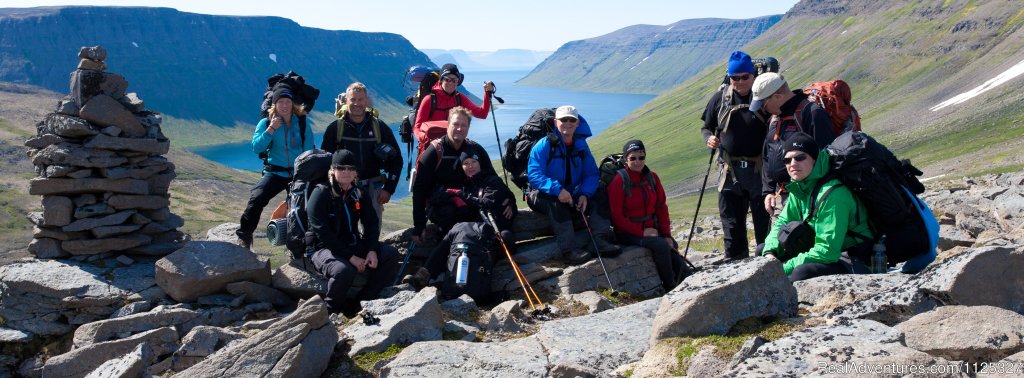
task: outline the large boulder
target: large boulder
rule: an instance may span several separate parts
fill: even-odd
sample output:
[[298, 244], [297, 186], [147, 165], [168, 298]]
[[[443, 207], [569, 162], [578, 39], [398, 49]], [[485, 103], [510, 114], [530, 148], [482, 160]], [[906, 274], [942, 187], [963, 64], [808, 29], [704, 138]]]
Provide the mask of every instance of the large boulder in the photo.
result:
[[312, 377], [321, 375], [326, 368], [338, 338], [337, 331], [329, 321], [327, 306], [320, 298], [315, 297], [304, 302], [290, 315], [276, 322], [266, 329], [246, 339], [232, 344], [199, 363], [175, 375], [177, 377], [280, 376]]
[[[747, 377], [855, 375], [859, 373], [871, 373], [875, 376], [887, 376], [881, 370], [884, 366], [908, 368], [912, 366], [936, 366], [950, 364], [946, 361], [902, 345], [903, 334], [897, 330], [880, 323], [868, 320], [842, 320], [836, 324], [814, 327], [800, 331], [761, 346], [749, 357], [740, 362], [724, 375], [728, 377]], [[910, 370], [902, 372], [894, 372], [895, 376], [911, 376]], [[872, 369], [864, 372], [856, 369]]]
[[[614, 286], [612, 289], [646, 297], [651, 297], [662, 290], [661, 282], [649, 250], [634, 246], [625, 246], [621, 255], [614, 258], [603, 258], [604, 269], [602, 269], [601, 262], [596, 258], [577, 266], [572, 266], [565, 268], [560, 275], [537, 283], [538, 288], [545, 288], [563, 295], [574, 294], [592, 290], [596, 288], [607, 288], [609, 278]], [[608, 277], [604, 276], [607, 269]]]
[[812, 313], [818, 314], [827, 313], [839, 307], [862, 300], [880, 293], [888, 292], [904, 284], [912, 277], [910, 274], [844, 274], [823, 276], [799, 281], [793, 284], [797, 291], [799, 302], [802, 308], [806, 308]]
[[446, 376], [485, 377], [537, 377], [548, 376], [548, 365], [545, 350], [535, 336], [494, 343], [478, 343], [462, 341], [431, 341], [415, 343], [406, 348], [382, 369], [380, 377], [431, 377]]
[[272, 279], [272, 287], [281, 291], [294, 298], [309, 298], [318, 294], [326, 292], [326, 279], [314, 271], [312, 264], [308, 264], [304, 267], [302, 261], [292, 260], [287, 264], [283, 265], [273, 272]]
[[797, 292], [785, 274], [779, 261], [770, 257], [756, 257], [722, 265], [693, 274], [662, 298], [651, 334], [650, 345], [655, 344], [658, 340], [670, 337], [701, 336], [712, 334], [724, 334], [739, 321], [751, 317], [789, 317], [797, 314]]
[[235, 232], [240, 228], [240, 224], [236, 223], [225, 223], [216, 226], [208, 230], [206, 240], [209, 241], [220, 241], [232, 243], [236, 242], [238, 238]]
[[343, 334], [354, 341], [349, 352], [350, 357], [358, 354], [383, 351], [393, 344], [398, 344], [402, 345], [420, 341], [440, 340], [442, 336], [441, 329], [444, 324], [437, 289], [433, 287], [428, 287], [423, 289], [414, 297], [406, 303], [389, 313], [374, 314], [379, 317], [379, 324], [373, 325], [358, 323], [349, 326], [343, 330]]
[[73, 330], [73, 324], [82, 324], [106, 318], [118, 308], [131, 294], [104, 278], [112, 270], [97, 267], [90, 264], [77, 264], [69, 262], [50, 260], [33, 260], [0, 266], [0, 314], [6, 327], [38, 335], [51, 336], [63, 335]]
[[120, 357], [107, 361], [88, 374], [85, 378], [124, 378], [141, 377], [145, 371], [147, 361], [151, 360], [152, 351], [148, 344], [142, 343], [137, 346], [134, 350]]
[[215, 242], [202, 241], [189, 243], [184, 247], [156, 262], [156, 282], [168, 295], [180, 302], [190, 302], [206, 295], [218, 292], [224, 289], [228, 283], [239, 281], [250, 281], [263, 284], [270, 284], [270, 275], [269, 262], [260, 261], [249, 251], [236, 245], [224, 242]]
[[902, 322], [918, 314], [923, 313], [944, 305], [993, 306], [1024, 314], [1024, 275], [1006, 273], [1021, 271], [1024, 267], [1024, 247], [990, 246], [980, 248], [948, 258], [940, 263], [931, 265], [924, 271], [914, 276], [900, 287], [836, 309], [826, 316], [830, 318], [854, 318], [869, 319], [892, 325]]
[[174, 326], [188, 322], [196, 318], [199, 314], [192, 310], [176, 308], [172, 309], [164, 309], [94, 322], [83, 325], [75, 331], [73, 339], [74, 348], [81, 348], [91, 344], [122, 338], [127, 334], [133, 334], [167, 326]]
[[[178, 349], [179, 339], [177, 332], [171, 327], [165, 327], [138, 334], [124, 339], [92, 344], [48, 359], [43, 369], [43, 377], [83, 377], [108, 361], [120, 357], [133, 351], [141, 344], [147, 344], [153, 351], [152, 358], [157, 358], [171, 353]], [[147, 364], [155, 361], [149, 360]]]
[[998, 361], [1005, 357], [1024, 350], [1024, 315], [996, 307], [988, 306], [943, 306], [931, 311], [917, 315], [894, 327], [905, 334], [905, 342], [907, 346], [934, 356], [971, 363], [986, 364]]
[[659, 300], [653, 299], [619, 308], [581, 317], [555, 320], [543, 324], [536, 336], [547, 352], [552, 376], [597, 376], [627, 363], [638, 361], [648, 349], [651, 327]]

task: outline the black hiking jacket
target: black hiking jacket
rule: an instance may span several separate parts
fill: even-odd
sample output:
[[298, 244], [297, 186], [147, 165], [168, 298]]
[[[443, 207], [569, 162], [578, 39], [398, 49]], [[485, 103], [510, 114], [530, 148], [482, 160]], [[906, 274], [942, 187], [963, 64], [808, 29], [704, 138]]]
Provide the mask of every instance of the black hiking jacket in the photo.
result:
[[[321, 183], [314, 188], [306, 205], [310, 229], [316, 236], [317, 240], [315, 246], [317, 250], [327, 248], [339, 259], [345, 260], [354, 255], [365, 258], [369, 250], [380, 252], [379, 236], [380, 232], [378, 216], [369, 197], [362, 194], [360, 190], [353, 188], [339, 197], [334, 197], [327, 183]], [[364, 233], [359, 232], [360, 223]]]
[[[735, 110], [731, 118], [729, 128], [719, 136], [720, 140], [720, 148], [731, 156], [738, 157], [751, 157], [760, 156], [767, 130], [766, 123], [759, 115], [745, 108]], [[727, 107], [731, 104], [723, 104], [723, 91], [718, 91], [711, 97], [701, 118], [705, 122], [701, 130], [705, 144], [708, 138], [720, 132], [719, 128], [725, 129], [725, 125], [719, 125], [719, 119], [723, 105]], [[744, 97], [734, 91], [732, 100], [733, 104], [750, 104], [752, 96], [752, 92]]]
[[[371, 179], [382, 175], [383, 169], [385, 178], [383, 189], [394, 195], [397, 186], [403, 163], [401, 156], [401, 151], [392, 131], [387, 124], [372, 116], [368, 113], [361, 124], [353, 124], [346, 112], [343, 119], [332, 122], [327, 128], [320, 148], [332, 153], [339, 149], [346, 149], [352, 152], [356, 157], [359, 180]], [[374, 153], [377, 144], [371, 119], [377, 122], [381, 143], [389, 145], [396, 151], [396, 157], [386, 162], [382, 162]], [[339, 121], [343, 123], [341, 141], [338, 140], [337, 131]]]
[[[793, 91], [795, 95], [780, 107], [781, 114], [771, 118], [764, 141], [763, 152], [764, 163], [762, 170], [762, 194], [776, 193], [780, 183], [788, 183], [790, 180], [782, 160], [784, 156], [783, 148], [785, 139], [801, 131], [810, 135], [814, 138], [818, 146], [823, 149], [831, 143], [835, 138], [830, 117], [819, 105], [808, 101], [804, 104], [808, 96], [798, 89]], [[801, 114], [794, 114], [799, 110]]]
[[[466, 178], [458, 159], [462, 152], [466, 152], [480, 156], [479, 162], [481, 166], [480, 175], [496, 175], [495, 170], [487, 153], [481, 145], [467, 139], [458, 150], [453, 147], [448, 137], [444, 136], [426, 147], [416, 164], [416, 172], [412, 184], [413, 210], [414, 231], [417, 236], [421, 233], [427, 222], [427, 208], [428, 202], [434, 192], [441, 188], [447, 188], [460, 189], [465, 184]], [[441, 146], [440, 155], [434, 145]]]

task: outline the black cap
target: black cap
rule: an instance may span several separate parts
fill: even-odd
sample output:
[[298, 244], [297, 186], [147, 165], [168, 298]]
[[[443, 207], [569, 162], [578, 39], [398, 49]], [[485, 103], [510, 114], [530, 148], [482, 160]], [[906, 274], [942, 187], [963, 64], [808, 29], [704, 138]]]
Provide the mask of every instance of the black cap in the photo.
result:
[[278, 84], [274, 86], [272, 93], [272, 103], [276, 104], [277, 101], [281, 98], [288, 98], [294, 101], [292, 89], [291, 87], [285, 84]]
[[356, 161], [353, 153], [348, 150], [344, 149], [340, 149], [333, 153], [332, 160], [332, 167], [336, 167], [348, 165], [353, 166], [356, 164]]
[[462, 152], [460, 156], [459, 155], [459, 160], [460, 164], [466, 160], [466, 159], [470, 159], [470, 158], [478, 161], [479, 163], [480, 158], [478, 154], [474, 152]]
[[641, 150], [645, 150], [645, 147], [642, 141], [638, 140], [630, 140], [624, 145], [622, 150], [623, 156], [633, 151]]
[[787, 153], [791, 151], [801, 151], [811, 156], [811, 158], [817, 159], [819, 151], [819, 147], [813, 137], [805, 133], [801, 132], [790, 136], [791, 137], [786, 138], [784, 146], [784, 153]]
[[455, 64], [449, 63], [442, 66], [440, 74], [442, 77], [447, 75], [449, 74], [453, 74], [457, 76], [461, 76], [459, 70]]

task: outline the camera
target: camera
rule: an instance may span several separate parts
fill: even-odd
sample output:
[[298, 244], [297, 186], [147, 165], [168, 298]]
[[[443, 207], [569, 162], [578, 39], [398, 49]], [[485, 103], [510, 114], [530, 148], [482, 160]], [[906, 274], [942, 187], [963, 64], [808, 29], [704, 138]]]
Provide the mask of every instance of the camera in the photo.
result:
[[374, 154], [376, 158], [382, 162], [386, 163], [397, 157], [398, 151], [390, 145], [381, 143], [374, 149]]
[[762, 58], [752, 59], [752, 63], [754, 64], [756, 70], [756, 74], [759, 75], [769, 72], [779, 73], [779, 62], [776, 58], [772, 57]]

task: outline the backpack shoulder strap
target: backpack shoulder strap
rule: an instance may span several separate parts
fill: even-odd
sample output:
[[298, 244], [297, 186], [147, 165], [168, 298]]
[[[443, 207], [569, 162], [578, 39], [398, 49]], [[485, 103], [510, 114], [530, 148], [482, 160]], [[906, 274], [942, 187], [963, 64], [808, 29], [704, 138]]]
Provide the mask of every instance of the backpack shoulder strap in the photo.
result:
[[305, 139], [306, 135], [305, 136], [307, 125], [307, 123], [306, 116], [298, 116], [300, 129], [300, 135], [301, 145], [304, 146]]
[[435, 168], [435, 170], [440, 167], [441, 162], [443, 157], [443, 153], [442, 151], [443, 147], [443, 143], [441, 142], [441, 138], [431, 140], [430, 144], [435, 148], [436, 159], [437, 161]]
[[373, 112], [371, 110], [367, 115], [372, 125], [376, 144], [381, 144], [382, 138], [380, 134], [379, 120], [373, 116]]
[[616, 174], [620, 176], [623, 182], [623, 191], [627, 198], [631, 197], [633, 184], [629, 176], [627, 171], [626, 173], [626, 168], [621, 168], [616, 171]]
[[837, 184], [830, 187], [818, 198], [817, 198], [821, 188], [834, 177], [830, 174], [826, 174], [823, 178], [819, 180], [819, 184], [815, 186], [814, 190], [812, 190], [810, 203], [811, 205], [807, 217], [803, 220], [806, 222], [813, 218], [824, 201], [833, 190], [844, 185], [841, 181]]

